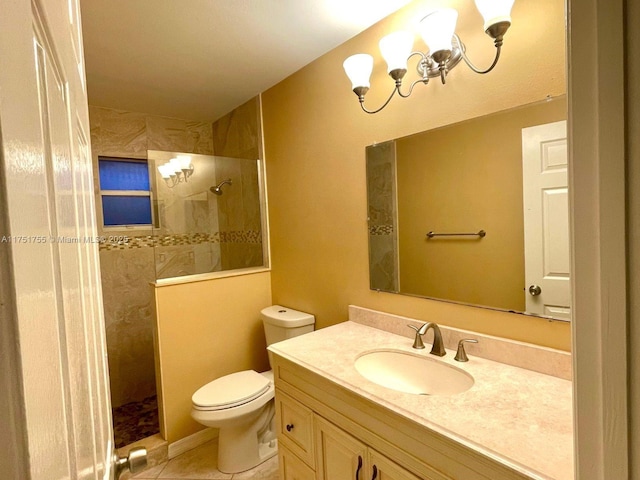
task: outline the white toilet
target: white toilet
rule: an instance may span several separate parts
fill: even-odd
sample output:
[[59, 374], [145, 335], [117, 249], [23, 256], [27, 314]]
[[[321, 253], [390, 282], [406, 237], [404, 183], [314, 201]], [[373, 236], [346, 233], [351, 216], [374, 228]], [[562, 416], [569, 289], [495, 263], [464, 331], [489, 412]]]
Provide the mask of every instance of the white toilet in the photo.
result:
[[[265, 461], [277, 453], [277, 446], [274, 415], [275, 415], [273, 373], [271, 370], [260, 374], [250, 369], [224, 376], [204, 385], [192, 395], [192, 418], [205, 426], [219, 428], [218, 453], [218, 469], [224, 473], [236, 473], [248, 470]], [[265, 308], [261, 312], [267, 345], [278, 342], [313, 331], [315, 320], [314, 315], [275, 305]]]

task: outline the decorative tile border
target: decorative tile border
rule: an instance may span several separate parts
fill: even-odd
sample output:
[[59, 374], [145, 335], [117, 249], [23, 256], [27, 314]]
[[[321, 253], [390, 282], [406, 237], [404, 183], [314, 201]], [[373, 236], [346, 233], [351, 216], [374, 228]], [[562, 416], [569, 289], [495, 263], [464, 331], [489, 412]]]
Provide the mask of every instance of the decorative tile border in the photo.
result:
[[253, 244], [262, 243], [262, 236], [261, 231], [255, 231], [250, 230], [246, 231], [238, 231], [220, 232], [220, 243], [249, 243]]
[[162, 247], [173, 246], [196, 245], [206, 243], [220, 243], [220, 232], [215, 232], [211, 234], [205, 233], [179, 234], [165, 235], [154, 235], [154, 246]]
[[390, 225], [377, 225], [369, 226], [369, 235], [375, 236], [384, 235], [392, 235], [394, 231], [393, 225], [389, 224]]
[[236, 231], [205, 233], [178, 234], [166, 235], [122, 236], [104, 237], [99, 243], [99, 251], [107, 251], [145, 248], [174, 246], [197, 245], [207, 243], [231, 244], [242, 243], [258, 244], [262, 243], [262, 231], [257, 231], [250, 230], [246, 231]]

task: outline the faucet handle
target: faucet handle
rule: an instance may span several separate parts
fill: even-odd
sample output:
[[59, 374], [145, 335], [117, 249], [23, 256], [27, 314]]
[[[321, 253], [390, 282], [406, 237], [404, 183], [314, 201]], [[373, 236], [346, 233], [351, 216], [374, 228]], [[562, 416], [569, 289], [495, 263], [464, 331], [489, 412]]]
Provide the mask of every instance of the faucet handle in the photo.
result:
[[454, 359], [455, 360], [461, 362], [466, 362], [469, 360], [464, 347], [464, 343], [478, 343], [478, 340], [474, 339], [462, 339], [458, 342], [458, 346], [456, 355]]
[[422, 340], [422, 336], [425, 332], [424, 328], [427, 324], [426, 323], [419, 328], [411, 324], [406, 325], [416, 331], [416, 333], [414, 341], [413, 348], [418, 349], [423, 349], [425, 348], [424, 344]]

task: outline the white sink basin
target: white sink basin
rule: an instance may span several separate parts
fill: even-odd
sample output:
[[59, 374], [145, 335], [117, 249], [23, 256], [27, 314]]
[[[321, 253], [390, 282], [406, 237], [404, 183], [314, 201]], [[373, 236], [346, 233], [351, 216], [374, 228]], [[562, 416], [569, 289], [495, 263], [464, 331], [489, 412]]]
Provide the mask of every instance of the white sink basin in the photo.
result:
[[407, 393], [426, 395], [451, 395], [465, 392], [473, 386], [474, 380], [472, 376], [463, 370], [434, 359], [397, 350], [376, 350], [363, 353], [355, 360], [355, 368], [365, 378], [381, 386]]

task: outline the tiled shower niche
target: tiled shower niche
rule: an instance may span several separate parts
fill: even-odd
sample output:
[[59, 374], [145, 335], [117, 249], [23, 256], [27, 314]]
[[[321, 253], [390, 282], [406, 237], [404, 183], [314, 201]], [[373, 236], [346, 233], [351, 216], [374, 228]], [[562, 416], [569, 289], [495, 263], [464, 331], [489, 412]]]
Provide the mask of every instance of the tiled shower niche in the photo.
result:
[[[148, 242], [154, 249], [156, 280], [228, 270], [266, 266], [265, 246], [262, 239], [263, 225], [263, 198], [261, 162], [257, 160], [190, 154], [193, 172], [188, 178], [172, 186], [173, 181], [164, 181], [156, 167], [167, 162], [181, 153], [149, 150], [148, 157], [153, 196], [153, 230]], [[211, 189], [225, 181], [231, 181], [220, 186], [220, 195], [215, 194]]]

